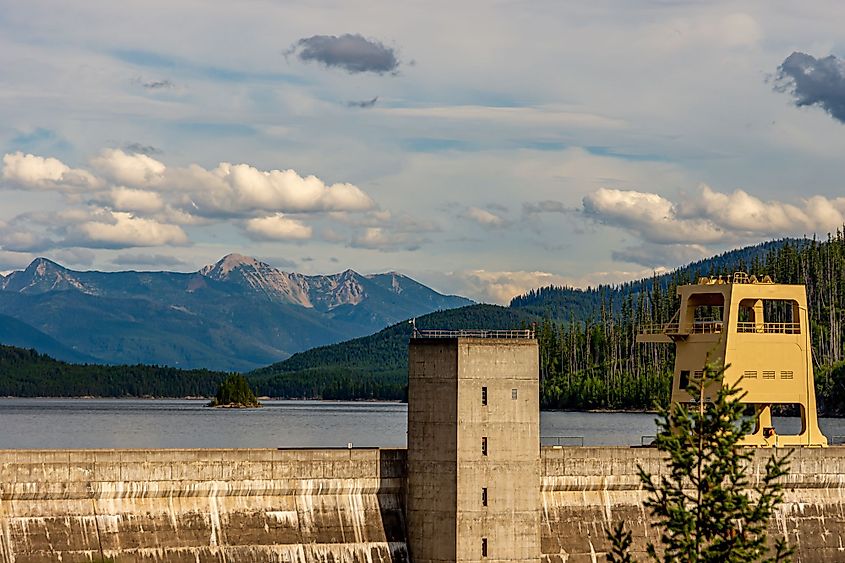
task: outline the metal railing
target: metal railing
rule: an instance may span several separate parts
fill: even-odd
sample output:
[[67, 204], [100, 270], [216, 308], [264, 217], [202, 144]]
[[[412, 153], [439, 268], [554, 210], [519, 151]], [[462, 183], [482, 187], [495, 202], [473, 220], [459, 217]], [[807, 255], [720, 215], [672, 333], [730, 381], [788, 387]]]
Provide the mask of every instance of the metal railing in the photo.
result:
[[691, 334], [710, 334], [721, 333], [723, 329], [723, 321], [694, 321], [690, 327], [688, 332]]
[[712, 334], [721, 333], [723, 329], [723, 321], [698, 321], [688, 324], [682, 329], [678, 322], [659, 324], [644, 325], [639, 330], [640, 334]]
[[413, 329], [412, 338], [478, 338], [501, 339], [532, 339], [536, 336], [534, 330], [481, 330], [483, 329], [458, 330], [421, 329]]
[[737, 322], [737, 333], [781, 334], [800, 334], [800, 323], [766, 323], [744, 322]]
[[641, 326], [639, 330], [640, 334], [677, 334], [679, 329], [679, 323], [663, 323], [661, 324], [650, 324]]
[[571, 446], [584, 447], [584, 436], [541, 436], [540, 439], [541, 446], [562, 447], [566, 446], [573, 447]]

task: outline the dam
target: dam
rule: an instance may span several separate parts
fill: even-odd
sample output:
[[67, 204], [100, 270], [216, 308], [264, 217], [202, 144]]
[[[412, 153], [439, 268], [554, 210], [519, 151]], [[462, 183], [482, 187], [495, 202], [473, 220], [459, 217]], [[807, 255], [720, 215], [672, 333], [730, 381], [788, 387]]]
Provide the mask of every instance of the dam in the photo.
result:
[[[639, 465], [658, 476], [664, 470], [662, 454], [655, 449], [622, 447], [539, 447], [538, 346], [530, 331], [419, 334], [411, 341], [409, 359], [408, 449], [394, 449], [0, 450], [0, 563], [93, 562], [367, 562], [525, 561], [555, 563], [602, 561], [608, 547], [604, 528], [622, 519], [634, 535], [633, 552], [642, 559], [646, 542], [659, 539], [651, 525], [637, 471]], [[796, 561], [845, 561], [845, 448], [796, 448], [783, 501], [770, 524], [770, 533], [796, 547]], [[758, 449], [748, 470], [751, 482], [762, 477], [769, 451]]]

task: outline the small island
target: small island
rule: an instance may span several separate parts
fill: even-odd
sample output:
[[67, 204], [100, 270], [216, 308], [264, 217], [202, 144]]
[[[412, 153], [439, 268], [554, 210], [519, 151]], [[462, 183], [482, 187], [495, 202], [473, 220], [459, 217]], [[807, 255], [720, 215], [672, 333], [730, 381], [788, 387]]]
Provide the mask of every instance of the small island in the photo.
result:
[[245, 377], [239, 374], [234, 374], [227, 377], [219, 386], [216, 396], [207, 406], [221, 408], [257, 408], [262, 406], [256, 397]]

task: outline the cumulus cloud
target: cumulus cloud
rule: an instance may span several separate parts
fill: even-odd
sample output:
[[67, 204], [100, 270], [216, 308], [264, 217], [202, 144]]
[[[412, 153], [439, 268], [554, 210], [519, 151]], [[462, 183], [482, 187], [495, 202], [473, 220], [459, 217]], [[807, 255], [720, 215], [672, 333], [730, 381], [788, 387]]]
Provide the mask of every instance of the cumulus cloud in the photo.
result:
[[358, 108], [365, 109], [374, 107], [378, 100], [378, 96], [368, 100], [354, 101], [347, 101], [347, 107]]
[[164, 202], [162, 198], [158, 193], [149, 191], [121, 187], [111, 188], [109, 196], [115, 210], [123, 211], [154, 212], [164, 209]]
[[400, 62], [394, 49], [386, 46], [378, 40], [368, 39], [359, 34], [345, 34], [340, 36], [328, 35], [316, 35], [299, 40], [290, 47], [286, 54], [294, 54], [304, 62], [316, 62], [328, 67], [340, 68], [352, 73], [372, 72], [377, 74], [394, 73], [398, 70]]
[[84, 170], [71, 168], [59, 160], [51, 157], [46, 158], [19, 152], [5, 154], [3, 158], [3, 171], [2, 178], [13, 186], [23, 188], [45, 189], [49, 190], [54, 189], [58, 190], [96, 186], [100, 183], [93, 175]]
[[278, 213], [272, 216], [250, 219], [245, 222], [245, 229], [247, 233], [251, 238], [267, 240], [301, 240], [310, 239], [313, 233], [312, 228], [298, 220], [287, 217], [280, 213]]
[[[57, 212], [28, 213], [12, 228], [0, 228], [0, 248], [31, 251], [65, 247], [117, 248], [188, 244], [188, 237], [182, 226], [212, 224], [236, 219], [247, 235], [256, 240], [305, 240], [313, 237], [312, 227], [286, 215], [290, 213], [315, 214], [333, 218], [339, 217], [350, 226], [398, 229], [406, 232], [422, 228], [379, 208], [370, 196], [356, 186], [348, 183], [327, 184], [315, 176], [302, 176], [293, 170], [262, 170], [247, 164], [221, 163], [211, 170], [195, 164], [181, 167], [170, 167], [146, 154], [118, 149], [105, 149], [91, 161], [91, 170], [73, 169], [55, 158], [13, 153], [4, 156], [3, 183], [0, 188], [60, 190], [68, 206]], [[397, 246], [396, 234], [379, 238], [365, 234], [358, 238], [362, 246], [370, 245], [382, 249]], [[349, 242], [348, 234], [340, 239]]]
[[277, 170], [263, 171], [246, 164], [222, 163], [213, 170], [206, 170], [196, 165], [174, 172], [168, 177], [174, 187], [179, 187], [187, 192], [182, 202], [192, 213], [208, 216], [238, 215], [258, 211], [297, 212], [339, 211], [363, 211], [372, 209], [375, 205], [372, 199], [359, 188], [349, 183], [338, 183], [327, 185], [315, 176], [303, 177], [293, 170]]
[[100, 155], [92, 160], [92, 165], [103, 174], [117, 183], [141, 187], [147, 187], [159, 185], [163, 179], [166, 167], [163, 163], [145, 154], [139, 153], [127, 153], [119, 149], [104, 149]]
[[832, 55], [822, 58], [816, 58], [803, 52], [792, 52], [778, 68], [775, 85], [776, 90], [791, 94], [797, 107], [816, 105], [841, 122], [845, 122], [845, 61]]
[[498, 228], [506, 225], [507, 221], [501, 216], [486, 210], [475, 207], [471, 207], [467, 209], [464, 217], [484, 227], [491, 228]]
[[726, 194], [715, 191], [703, 184], [697, 192], [674, 203], [659, 194], [603, 188], [583, 198], [583, 214], [599, 222], [629, 230], [647, 242], [661, 244], [703, 244], [796, 235], [831, 232], [845, 223], [845, 197], [833, 198], [813, 196], [803, 199], [797, 204], [772, 200], [764, 201], [742, 190]]
[[103, 210], [96, 217], [72, 226], [68, 239], [80, 246], [91, 248], [122, 248], [169, 245], [184, 245], [188, 243], [188, 238], [185, 232], [178, 226], [161, 223], [152, 219], [137, 217], [130, 213]]

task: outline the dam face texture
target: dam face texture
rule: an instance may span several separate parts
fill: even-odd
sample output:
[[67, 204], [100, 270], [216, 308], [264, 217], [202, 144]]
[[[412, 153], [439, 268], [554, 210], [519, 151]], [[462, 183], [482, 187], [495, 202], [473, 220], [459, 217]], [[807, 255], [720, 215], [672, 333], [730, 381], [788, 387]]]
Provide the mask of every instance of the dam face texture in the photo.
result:
[[[633, 533], [635, 557], [645, 561], [645, 543], [659, 540], [659, 532], [651, 527], [637, 473], [638, 463], [657, 476], [666, 469], [658, 450], [622, 447], [540, 448], [536, 341], [530, 338], [421, 337], [410, 342], [409, 449], [175, 450], [0, 450], [0, 563], [91, 562], [304, 562], [357, 563], [446, 561], [575, 563], [602, 561], [608, 546], [603, 529], [622, 519]], [[845, 562], [845, 447], [795, 449], [784, 500], [770, 524], [770, 533], [797, 547], [796, 562]], [[761, 478], [770, 450], [758, 450], [748, 470], [751, 482]]]

